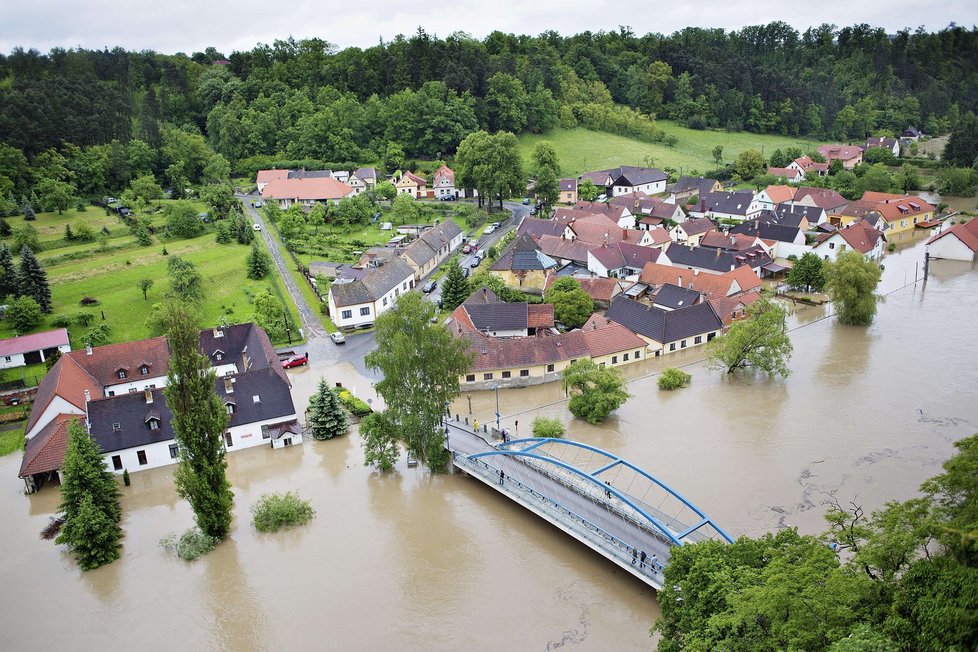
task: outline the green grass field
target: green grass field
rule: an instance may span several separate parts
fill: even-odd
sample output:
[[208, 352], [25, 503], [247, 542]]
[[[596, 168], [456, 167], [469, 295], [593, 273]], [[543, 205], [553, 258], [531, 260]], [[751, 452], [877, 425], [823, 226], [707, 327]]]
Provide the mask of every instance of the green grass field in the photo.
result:
[[23, 450], [24, 444], [24, 437], [26, 425], [26, 421], [19, 424], [19, 426], [9, 430], [4, 430], [0, 431], [0, 456], [4, 456], [13, 452]]
[[679, 140], [673, 148], [661, 143], [646, 143], [620, 136], [580, 128], [572, 129], [555, 129], [542, 134], [523, 134], [519, 140], [520, 153], [528, 165], [533, 148], [538, 142], [547, 141], [554, 145], [561, 163], [563, 175], [575, 176], [587, 171], [606, 169], [624, 165], [645, 166], [649, 156], [653, 167], [664, 168], [669, 167], [686, 174], [693, 172], [704, 174], [715, 168], [712, 152], [715, 146], [723, 145], [723, 163], [732, 162], [740, 152], [747, 149], [761, 149], [767, 157], [774, 149], [797, 145], [804, 151], [814, 149], [820, 142], [788, 137], [737, 132], [692, 130], [661, 119], [657, 124], [669, 135], [674, 136]]
[[[114, 215], [105, 219], [104, 211], [93, 207], [81, 215], [69, 210], [60, 218], [56, 214], [40, 214], [37, 221], [48, 231], [63, 234], [65, 220], [99, 218], [93, 224], [107, 225], [113, 233], [105, 252], [100, 251], [98, 243], [73, 244], [43, 251], [39, 256], [46, 269], [52, 293], [53, 309], [36, 331], [52, 328], [51, 321], [61, 314], [72, 316], [86, 311], [96, 317], [93, 326], [104, 321], [110, 326], [110, 342], [117, 342], [141, 339], [149, 336], [146, 320], [152, 304], [164, 298], [169, 286], [166, 274], [167, 257], [162, 254], [164, 245], [169, 255], [183, 257], [195, 264], [203, 277], [205, 297], [199, 311], [201, 326], [217, 325], [224, 316], [231, 322], [251, 321], [253, 312], [251, 299], [260, 288], [266, 287], [275, 295], [287, 297], [284, 285], [276, 273], [260, 282], [246, 278], [246, 259], [251, 246], [234, 244], [217, 245], [212, 227], [196, 239], [160, 241], [156, 239], [149, 247], [139, 246]], [[73, 349], [82, 346], [89, 328], [73, 325], [69, 328]], [[154, 283], [145, 300], [138, 286], [139, 279], [152, 279]], [[12, 324], [0, 320], [0, 338], [14, 335]], [[100, 301], [97, 306], [83, 307], [79, 303], [86, 296]], [[298, 314], [291, 301], [285, 300], [291, 316], [298, 324]], [[23, 218], [7, 218], [13, 227], [19, 226]]]

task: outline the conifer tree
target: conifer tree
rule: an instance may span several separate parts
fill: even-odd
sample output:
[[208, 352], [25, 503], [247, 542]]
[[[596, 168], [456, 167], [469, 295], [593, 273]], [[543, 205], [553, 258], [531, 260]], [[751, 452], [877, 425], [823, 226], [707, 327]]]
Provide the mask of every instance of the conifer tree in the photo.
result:
[[106, 468], [99, 445], [89, 436], [79, 420], [73, 418], [68, 424], [68, 442], [62, 466], [61, 504], [60, 509], [65, 522], [55, 542], [68, 545], [80, 567], [86, 571], [119, 559], [122, 533], [120, 526], [122, 512], [119, 503], [119, 490], [113, 474]]
[[258, 240], [253, 241], [251, 250], [247, 258], [247, 275], [249, 279], [258, 280], [264, 278], [271, 270], [272, 262], [269, 255], [263, 250]]
[[346, 433], [349, 428], [349, 421], [336, 394], [332, 391], [323, 377], [320, 381], [317, 392], [312, 398], [310, 404], [310, 420], [313, 437], [318, 440], [327, 440]]
[[197, 525], [207, 535], [222, 539], [229, 533], [232, 516], [233, 493], [226, 475], [227, 464], [223, 436], [229, 420], [228, 412], [215, 393], [215, 373], [206, 357], [198, 352], [199, 330], [191, 312], [185, 304], [174, 302], [166, 314], [166, 331], [171, 352], [167, 385], [163, 392], [172, 415], [171, 425], [181, 452], [179, 466], [173, 475], [178, 495], [188, 500], [194, 512]]
[[22, 209], [23, 211], [25, 221], [31, 221], [36, 220], [36, 216], [33, 208], [29, 203], [24, 205]]
[[0, 243], [0, 298], [11, 296], [18, 296], [18, 280], [12, 259], [12, 255], [6, 244]]
[[457, 257], [453, 257], [451, 261], [449, 262], [445, 280], [442, 286], [442, 299], [444, 309], [451, 311], [455, 309], [469, 297], [471, 290], [468, 279], [465, 277]]
[[28, 296], [33, 297], [44, 313], [51, 313], [52, 309], [51, 293], [47, 278], [47, 274], [29, 247], [22, 247], [21, 252], [21, 257], [17, 281], [20, 296]]

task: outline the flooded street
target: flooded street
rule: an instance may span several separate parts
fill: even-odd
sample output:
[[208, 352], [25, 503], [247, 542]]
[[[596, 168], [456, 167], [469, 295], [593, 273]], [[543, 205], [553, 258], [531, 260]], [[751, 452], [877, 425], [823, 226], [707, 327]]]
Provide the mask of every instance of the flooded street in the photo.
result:
[[[192, 522], [189, 506], [174, 494], [171, 468], [135, 473], [124, 492], [124, 557], [110, 566], [83, 574], [58, 547], [38, 537], [59, 503], [56, 487], [23, 497], [18, 453], [0, 459], [0, 580], [6, 600], [0, 621], [0, 650], [21, 650], [39, 647], [169, 650], [333, 649], [624, 650], [654, 648], [648, 631], [659, 611], [654, 592], [577, 542], [472, 480], [459, 476], [432, 476], [401, 461], [396, 472], [384, 475], [365, 469], [358, 435], [281, 450], [251, 449], [228, 455], [230, 476], [236, 496], [234, 529], [229, 539], [198, 563], [189, 564], [164, 554], [157, 542], [168, 533], [184, 531]], [[909, 498], [952, 452], [952, 442], [978, 430], [978, 352], [973, 343], [978, 318], [978, 271], [971, 263], [932, 262], [930, 280], [913, 285], [915, 270], [922, 276], [924, 233], [917, 233], [884, 259], [886, 300], [871, 328], [840, 327], [830, 316], [832, 306], [798, 307], [791, 320], [794, 355], [788, 380], [731, 380], [703, 367], [701, 348], [628, 367], [632, 400], [599, 428], [571, 419], [558, 384], [498, 392], [503, 426], [527, 436], [534, 415], [558, 416], [568, 424], [568, 436], [620, 454], [687, 496], [732, 535], [758, 535], [787, 524], [812, 534], [823, 529], [824, 500], [829, 491], [872, 510], [887, 500]], [[250, 527], [249, 507], [263, 492], [294, 490], [312, 502], [318, 516], [308, 527], [276, 534], [259, 534]], [[293, 375], [297, 408], [303, 409], [321, 374], [366, 398], [375, 398], [368, 380], [347, 364], [327, 369], [303, 369]], [[692, 386], [674, 393], [658, 392], [653, 373], [680, 364], [693, 375]], [[495, 394], [479, 391], [471, 396], [472, 412], [483, 423], [494, 421]], [[453, 405], [453, 413], [469, 414], [465, 393]]]

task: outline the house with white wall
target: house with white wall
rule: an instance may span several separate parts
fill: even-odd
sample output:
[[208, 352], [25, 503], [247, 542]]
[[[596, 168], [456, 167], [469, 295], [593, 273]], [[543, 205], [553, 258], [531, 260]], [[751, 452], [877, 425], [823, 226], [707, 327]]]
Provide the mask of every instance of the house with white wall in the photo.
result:
[[400, 258], [394, 258], [375, 268], [362, 278], [344, 282], [334, 282], [330, 287], [328, 302], [331, 318], [338, 328], [347, 329], [366, 326], [374, 323], [379, 315], [391, 309], [399, 296], [409, 291], [415, 285], [415, 272], [409, 264]]
[[834, 261], [840, 253], [852, 250], [857, 251], [870, 260], [879, 260], [882, 256], [886, 239], [882, 233], [864, 221], [858, 221], [836, 231], [819, 236], [811, 250], [826, 261]]
[[0, 369], [5, 369], [41, 363], [48, 359], [57, 352], [64, 354], [71, 350], [67, 329], [61, 328], [54, 330], [18, 336], [0, 340]]
[[926, 249], [931, 258], [967, 261], [974, 261], [978, 252], [978, 219], [973, 218], [965, 223], [956, 225], [934, 236], [927, 242]]

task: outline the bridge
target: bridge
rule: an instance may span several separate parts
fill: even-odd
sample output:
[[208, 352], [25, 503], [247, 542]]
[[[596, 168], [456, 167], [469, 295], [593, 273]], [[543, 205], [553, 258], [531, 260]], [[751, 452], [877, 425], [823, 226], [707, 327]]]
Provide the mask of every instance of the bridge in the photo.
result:
[[549, 522], [657, 590], [663, 587], [662, 572], [673, 547], [704, 540], [733, 541], [724, 531], [692, 503], [664, 483], [621, 457], [589, 445], [565, 439], [540, 438], [512, 439], [494, 437], [487, 428], [474, 432], [471, 427], [456, 420], [445, 422], [446, 446], [451, 454], [453, 466], [485, 484]]

